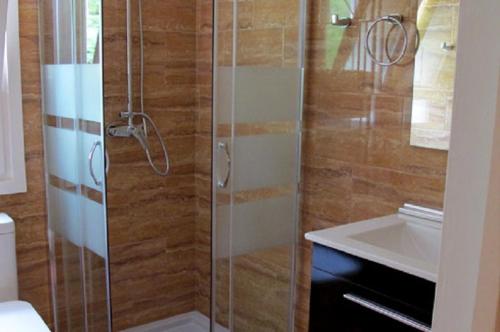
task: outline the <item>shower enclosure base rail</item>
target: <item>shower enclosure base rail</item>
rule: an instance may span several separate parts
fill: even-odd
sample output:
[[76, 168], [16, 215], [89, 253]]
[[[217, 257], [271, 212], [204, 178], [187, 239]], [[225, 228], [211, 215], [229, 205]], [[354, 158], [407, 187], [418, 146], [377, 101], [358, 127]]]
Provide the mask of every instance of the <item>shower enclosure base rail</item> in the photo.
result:
[[[192, 311], [190, 312], [178, 315], [162, 320], [131, 328], [121, 331], [123, 332], [206, 332], [210, 331], [210, 321], [208, 317], [197, 311]], [[215, 332], [229, 332], [228, 329], [217, 324], [215, 328]]]

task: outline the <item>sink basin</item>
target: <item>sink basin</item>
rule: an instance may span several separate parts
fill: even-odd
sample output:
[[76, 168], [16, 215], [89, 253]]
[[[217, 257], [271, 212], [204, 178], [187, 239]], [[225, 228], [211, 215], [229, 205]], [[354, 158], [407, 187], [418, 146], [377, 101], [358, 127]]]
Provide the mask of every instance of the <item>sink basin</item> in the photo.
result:
[[406, 222], [374, 230], [352, 235], [352, 239], [370, 244], [393, 252], [398, 254], [416, 259], [433, 263], [437, 266], [439, 258], [440, 233], [436, 229], [411, 222]]
[[440, 223], [402, 214], [395, 214], [383, 217], [340, 226], [318, 231], [307, 233], [306, 238], [316, 243], [348, 253], [431, 281], [436, 282], [440, 254], [441, 228]]

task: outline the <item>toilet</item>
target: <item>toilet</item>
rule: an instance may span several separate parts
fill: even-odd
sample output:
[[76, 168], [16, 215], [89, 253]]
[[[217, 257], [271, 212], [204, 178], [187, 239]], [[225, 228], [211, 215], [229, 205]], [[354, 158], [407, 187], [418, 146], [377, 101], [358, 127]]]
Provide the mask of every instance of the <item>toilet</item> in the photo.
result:
[[22, 301], [18, 301], [18, 293], [17, 272], [16, 259], [15, 236], [15, 227], [14, 222], [9, 216], [4, 213], [0, 213], [0, 309], [0, 332], [51, 332], [40, 316], [35, 310], [30, 303]]

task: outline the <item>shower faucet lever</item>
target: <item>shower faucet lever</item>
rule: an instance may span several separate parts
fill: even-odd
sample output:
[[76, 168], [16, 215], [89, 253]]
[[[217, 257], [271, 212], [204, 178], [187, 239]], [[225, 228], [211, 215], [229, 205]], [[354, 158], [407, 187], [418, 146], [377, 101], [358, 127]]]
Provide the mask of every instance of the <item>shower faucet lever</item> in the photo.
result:
[[131, 135], [135, 137], [145, 151], [149, 151], [150, 147], [142, 125], [140, 125], [136, 127], [129, 127], [129, 132], [130, 130]]
[[109, 136], [114, 137], [130, 137], [132, 136], [132, 132], [131, 128], [127, 125], [120, 125], [112, 124], [107, 127], [107, 132]]
[[126, 138], [131, 137], [135, 137], [140, 144], [144, 150], [149, 150], [149, 145], [144, 127], [142, 124], [134, 126], [124, 125], [112, 125], [108, 126], [107, 132], [109, 136], [114, 137], [124, 137]]
[[[131, 117], [131, 116], [130, 112], [126, 111], [122, 112], [120, 112], [119, 117], [122, 119], [127, 119]], [[133, 117], [133, 114], [132, 115]]]

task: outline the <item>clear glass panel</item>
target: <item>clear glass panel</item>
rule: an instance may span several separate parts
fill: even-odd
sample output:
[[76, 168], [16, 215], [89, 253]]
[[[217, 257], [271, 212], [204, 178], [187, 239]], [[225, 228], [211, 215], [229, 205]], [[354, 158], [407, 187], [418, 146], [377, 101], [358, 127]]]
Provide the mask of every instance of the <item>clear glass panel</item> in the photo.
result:
[[235, 21], [234, 12], [236, 5], [235, 1], [219, 0], [214, 0], [214, 41], [215, 45], [214, 56], [213, 133], [214, 137], [213, 146], [213, 166], [212, 225], [212, 321], [212, 331], [228, 329], [231, 325], [230, 284], [231, 270], [230, 266], [231, 256], [231, 202], [233, 198], [229, 189], [232, 185], [231, 174], [230, 151], [232, 144], [231, 127], [233, 112], [234, 92], [233, 61], [234, 25]]
[[305, 0], [227, 1], [220, 0], [216, 6], [216, 42], [214, 145], [214, 252], [215, 322], [234, 331], [288, 331], [292, 329], [296, 232], [298, 220], [298, 190], [300, 163], [300, 141], [303, 62], [303, 43]]
[[43, 101], [44, 135], [47, 187], [47, 203], [51, 256], [51, 263], [55, 326], [58, 331], [110, 331], [108, 284], [108, 259], [105, 196], [105, 159], [103, 135], [102, 65], [100, 60], [101, 0], [46, 0], [41, 2], [41, 17]]

